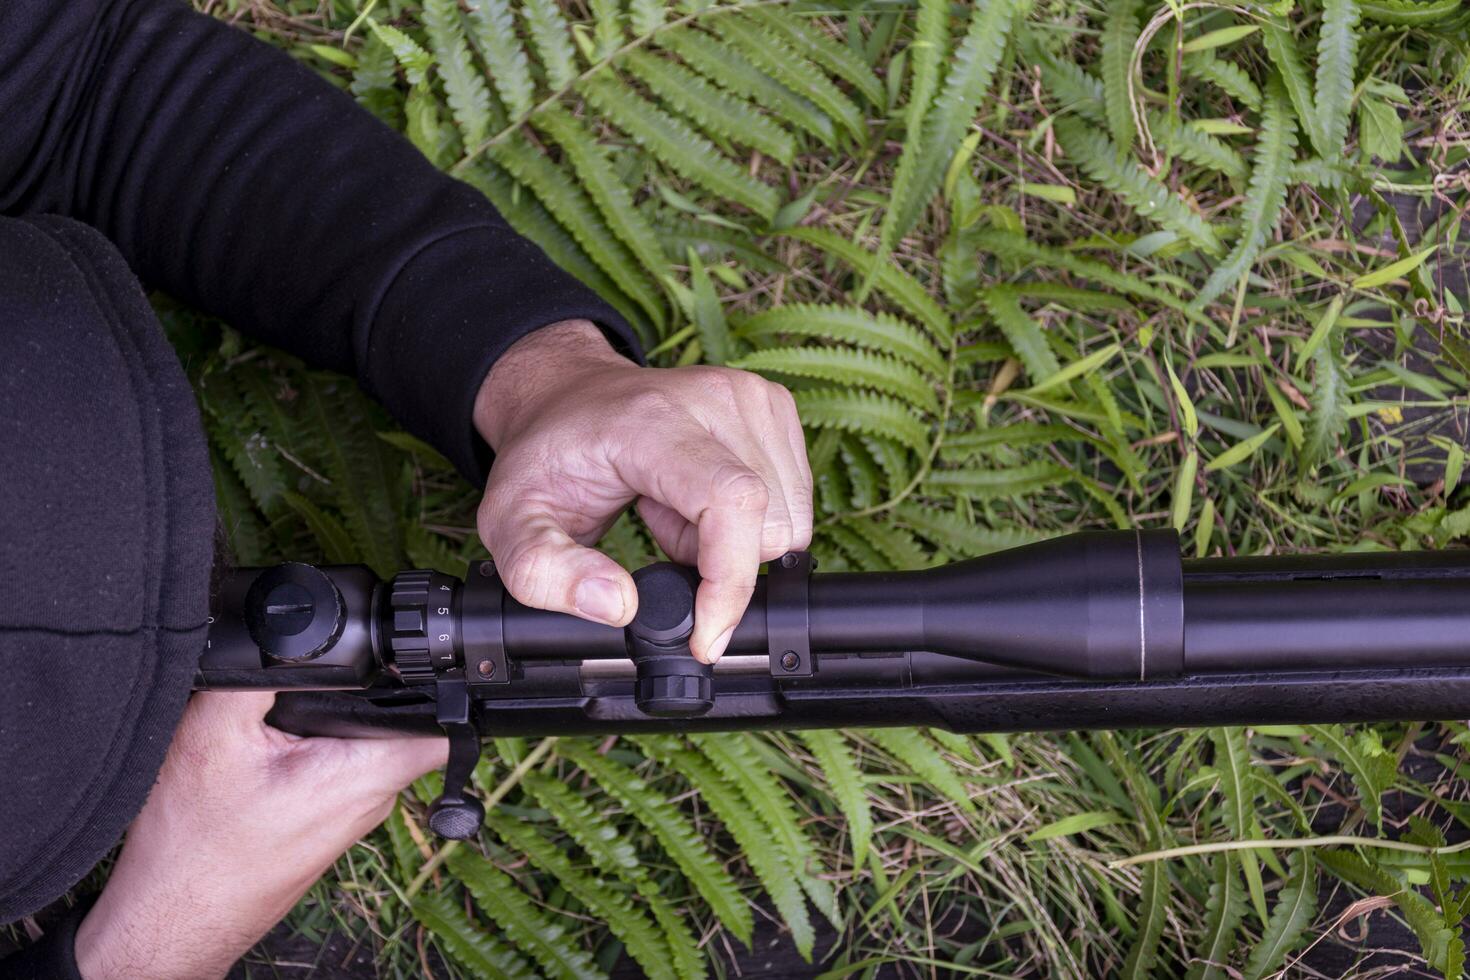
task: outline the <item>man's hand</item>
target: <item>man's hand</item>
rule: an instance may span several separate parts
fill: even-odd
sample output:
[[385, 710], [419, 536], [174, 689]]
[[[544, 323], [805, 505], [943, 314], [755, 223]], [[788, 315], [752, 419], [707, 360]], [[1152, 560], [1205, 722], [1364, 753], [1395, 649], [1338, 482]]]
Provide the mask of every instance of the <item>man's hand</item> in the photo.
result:
[[293, 737], [264, 724], [275, 694], [250, 692], [196, 693], [171, 744], [158, 781], [133, 825], [103, 893], [78, 930], [75, 948], [80, 973], [88, 980], [193, 980], [224, 976], [232, 964], [282, 917], [341, 853], [379, 824], [391, 810], [396, 794], [416, 777], [445, 764], [448, 743], [442, 738], [335, 739]]
[[630, 575], [608, 557], [590, 548], [633, 501], [660, 546], [676, 561], [697, 567], [703, 580], [697, 594], [691, 649], [697, 659], [711, 664], [720, 657], [750, 599], [760, 563], [809, 545], [812, 531], [812, 480], [802, 431], [790, 392], [751, 373], [718, 367], [641, 368], [615, 353], [592, 322], [567, 320], [522, 338], [496, 363], [480, 390], [475, 411], [476, 428], [497, 454], [478, 516], [479, 533], [497, 562], [508, 591], [521, 602], [622, 627], [634, 617], [637, 595]]

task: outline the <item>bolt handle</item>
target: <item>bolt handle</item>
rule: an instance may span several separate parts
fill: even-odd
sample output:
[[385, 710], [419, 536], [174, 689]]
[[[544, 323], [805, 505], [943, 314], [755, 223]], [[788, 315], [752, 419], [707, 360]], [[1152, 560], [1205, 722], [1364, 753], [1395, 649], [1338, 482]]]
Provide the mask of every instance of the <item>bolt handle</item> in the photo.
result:
[[638, 611], [627, 629], [629, 652], [636, 668], [635, 703], [647, 715], [660, 718], [693, 717], [705, 714], [713, 707], [712, 677], [713, 667], [695, 660], [688, 647], [694, 624], [694, 601], [699, 579], [697, 572], [685, 566], [663, 562], [640, 568], [633, 576], [639, 599]]

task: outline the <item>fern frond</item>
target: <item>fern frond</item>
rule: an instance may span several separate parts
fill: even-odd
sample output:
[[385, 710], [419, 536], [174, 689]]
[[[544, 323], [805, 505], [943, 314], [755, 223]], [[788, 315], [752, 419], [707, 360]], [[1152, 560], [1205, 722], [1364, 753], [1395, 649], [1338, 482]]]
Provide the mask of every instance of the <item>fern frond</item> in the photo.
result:
[[1220, 58], [1212, 52], [1204, 51], [1187, 54], [1183, 63], [1186, 71], [1211, 83], [1252, 110], [1260, 110], [1263, 97], [1260, 89], [1238, 63]]
[[861, 441], [886, 475], [890, 487], [904, 487], [910, 482], [912, 456], [901, 446], [892, 440], [864, 436]]
[[426, 79], [428, 73], [434, 65], [434, 57], [408, 35], [393, 26], [381, 23], [369, 18], [368, 24], [375, 36], [389, 47], [398, 63], [404, 68], [406, 78], [411, 86], [420, 86]]
[[1311, 925], [1317, 909], [1317, 883], [1310, 851], [1300, 851], [1293, 855], [1294, 872], [1283, 888], [1262, 933], [1262, 938], [1253, 950], [1241, 974], [1248, 980], [1259, 980], [1277, 973], [1291, 951], [1299, 945], [1307, 928]]
[[223, 457], [218, 444], [210, 444], [209, 453], [217, 500], [219, 526], [227, 537], [233, 557], [244, 565], [267, 565], [270, 552], [263, 523], [258, 517], [248, 493]]
[[640, 80], [661, 103], [681, 114], [712, 136], [751, 147], [782, 163], [791, 164], [796, 152], [796, 138], [745, 100], [732, 96], [681, 65], [658, 57], [639, 48], [625, 54], [621, 63], [634, 77]]
[[870, 105], [881, 107], [887, 99], [884, 87], [867, 62], [849, 47], [833, 40], [825, 33], [803, 22], [801, 18], [787, 11], [770, 7], [754, 7], [740, 16], [756, 22], [779, 38], [790, 48], [836, 77], [845, 80], [857, 90]]
[[894, 516], [897, 521], [952, 554], [963, 557], [973, 557], [1027, 544], [1042, 539], [1042, 534], [1022, 528], [992, 529], [975, 525], [964, 520], [954, 512], [909, 502], [905, 502], [895, 509]]
[[876, 461], [858, 436], [844, 435], [840, 445], [839, 454], [845, 467], [851, 488], [850, 505], [856, 509], [877, 506], [882, 499], [882, 473]]
[[912, 404], [933, 413], [938, 412], [939, 402], [933, 386], [917, 370], [902, 362], [887, 356], [849, 348], [833, 347], [787, 347], [761, 350], [731, 362], [731, 366], [764, 373], [772, 372], [829, 381], [845, 385], [868, 387], [904, 398]]
[[1314, 131], [1321, 136], [1321, 142], [1314, 141], [1319, 154], [1326, 159], [1339, 159], [1343, 153], [1348, 130], [1357, 58], [1359, 11], [1357, 0], [1323, 0], [1317, 52]]
[[774, 339], [785, 336], [809, 336], [853, 344], [901, 358], [925, 369], [942, 378], [946, 370], [944, 357], [937, 348], [917, 327], [891, 314], [869, 312], [857, 307], [820, 304], [795, 303], [763, 311], [743, 321], [736, 329], [737, 335], [754, 340]]
[[469, 890], [480, 909], [501, 928], [517, 947], [535, 960], [547, 976], [571, 980], [605, 980], [606, 976], [596, 965], [591, 955], [568, 935], [566, 927], [530, 900], [513, 879], [480, 854], [461, 847], [447, 858], [447, 867]]
[[707, 34], [694, 30], [667, 31], [659, 36], [658, 43], [679, 56], [691, 68], [715, 84], [762, 107], [814, 136], [826, 146], [835, 146], [836, 129], [831, 118], [811, 102], [770, 77], [741, 54]]
[[717, 33], [755, 65], [768, 73], [771, 77], [821, 109], [824, 113], [839, 123], [860, 143], [866, 140], [865, 118], [856, 105], [819, 70], [772, 32], [766, 31], [758, 24], [737, 16], [717, 18], [714, 22]]
[[676, 740], [665, 736], [649, 736], [634, 739], [640, 748], [662, 763], [674, 768], [688, 780], [735, 840], [745, 858], [791, 932], [793, 942], [804, 959], [810, 960], [815, 937], [800, 883], [803, 873], [791, 864], [785, 849], [772, 840], [770, 824], [759, 817], [750, 803], [707, 758], [679, 746]]
[[564, 229], [570, 232], [587, 255], [658, 323], [663, 319], [663, 304], [634, 257], [608, 227], [583, 187], [528, 143], [523, 136], [515, 132], [488, 149], [490, 157], [520, 183], [531, 190]]
[[753, 929], [752, 915], [733, 878], [675, 806], [626, 767], [579, 744], [564, 741], [558, 747], [558, 753], [575, 763], [610, 794], [621, 802], [627, 811], [653, 834], [723, 925], [748, 947]]
[[1235, 869], [1235, 860], [1231, 854], [1220, 854], [1213, 857], [1214, 877], [1206, 904], [1206, 917], [1203, 941], [1194, 957], [1195, 961], [1185, 980], [1224, 980], [1228, 975], [1228, 960], [1236, 940], [1236, 934], [1244, 918], [1247, 907], [1243, 885]]
[[435, 938], [436, 943], [458, 963], [480, 980], [535, 980], [538, 976], [536, 970], [514, 950], [489, 937], [480, 926], [472, 922], [458, 905], [443, 895], [421, 894], [414, 899], [412, 909], [414, 916]]
[[973, 814], [976, 810], [961, 776], [943, 757], [935, 746], [914, 729], [881, 728], [866, 730], [862, 733], [916, 775], [927, 785], [956, 804], [964, 812]]
[[1199, 166], [1214, 170], [1234, 179], [1247, 176], [1248, 168], [1242, 155], [1226, 142], [1189, 124], [1173, 125], [1165, 114], [1149, 113], [1150, 126], [1157, 141], [1169, 154]]
[[1286, 200], [1288, 182], [1295, 149], [1295, 128], [1291, 121], [1281, 83], [1274, 78], [1266, 90], [1259, 141], [1253, 159], [1253, 165], [1245, 199], [1241, 208], [1240, 237], [1223, 262], [1217, 265], [1194, 300], [1193, 308], [1201, 310], [1249, 271], [1261, 249], [1274, 229]]
[[974, 500], [984, 500], [1019, 495], [1058, 485], [1069, 480], [1073, 474], [1068, 470], [1050, 462], [1035, 462], [1007, 468], [971, 468], [935, 469], [925, 479], [923, 485], [924, 492], [938, 497], [958, 495]]
[[910, 91], [906, 114], [905, 129], [911, 138], [917, 138], [939, 85], [940, 73], [948, 55], [949, 37], [950, 4], [944, 0], [919, 0], [914, 37], [908, 48], [910, 55]]
[[654, 33], [666, 23], [669, 7], [663, 0], [629, 0], [629, 19], [635, 36], [645, 37]]
[[879, 520], [872, 517], [844, 519], [842, 526], [861, 538], [885, 558], [884, 564], [888, 567], [904, 570], [919, 568], [929, 564], [929, 556], [917, 540], [908, 531], [885, 520]]
[[1053, 127], [1068, 155], [1091, 177], [1121, 197], [1136, 211], [1193, 243], [1207, 252], [1218, 251], [1220, 243], [1213, 227], [1169, 188], [1146, 172], [1130, 158], [1124, 158], [1102, 133], [1093, 129], [1074, 116], [1063, 116], [1055, 119]]
[[562, 149], [585, 190], [598, 207], [609, 228], [628, 248], [653, 278], [659, 282], [668, 272], [668, 264], [656, 231], [635, 204], [626, 184], [617, 174], [603, 149], [577, 119], [560, 107], [553, 105], [538, 113], [534, 125], [555, 141]]
[[621, 22], [623, 15], [619, 0], [589, 0], [589, 5], [593, 18], [593, 42], [592, 59], [603, 60], [610, 58], [622, 45], [624, 40], [624, 30]]
[[944, 173], [974, 119], [974, 115], [991, 82], [1005, 48], [1019, 0], [977, 0], [973, 6], [968, 32], [957, 48], [942, 87], [931, 109], [925, 115], [921, 129], [908, 132], [894, 176], [889, 207], [880, 229], [880, 252], [886, 256], [913, 226], [939, 187]]
[[491, 125], [490, 96], [483, 77], [474, 64], [456, 0], [424, 0], [423, 18], [438, 73], [443, 82], [447, 100], [456, 124], [468, 146], [478, 145], [485, 137]]
[[1463, 0], [1429, 0], [1425, 2], [1418, 0], [1360, 0], [1361, 11], [1363, 16], [1378, 23], [1402, 27], [1420, 27], [1435, 24], [1461, 12], [1464, 7]]
[[953, 326], [944, 310], [916, 279], [897, 266], [828, 229], [809, 227], [786, 229], [781, 234], [806, 242], [843, 261], [928, 328], [940, 339], [947, 343], [953, 335]]
[[[1261, 36], [1268, 54], [1278, 73], [1296, 116], [1312, 145], [1316, 147], [1323, 136], [1316, 131], [1314, 123], [1316, 116], [1310, 84], [1302, 58], [1289, 24], [1278, 15], [1264, 21]], [[1270, 112], [1269, 90], [1263, 98], [1263, 111]]]
[[[530, 113], [535, 101], [535, 87], [530, 73], [529, 60], [515, 29], [515, 21], [510, 0], [466, 0], [473, 39], [485, 62], [489, 77], [504, 106], [513, 118], [523, 118]], [[466, 140], [471, 147], [479, 140]]]
[[700, 185], [718, 197], [739, 203], [767, 220], [773, 216], [780, 202], [780, 195], [775, 189], [755, 179], [720, 154], [713, 145], [682, 122], [646, 100], [621, 83], [604, 76], [596, 76], [581, 84], [580, 90], [590, 104], [653, 156], [677, 173]]
[[1058, 373], [1061, 367], [1040, 326], [1022, 307], [1014, 290], [1007, 286], [996, 286], [983, 291], [982, 299], [991, 316], [1024, 366], [1032, 383], [1036, 384]]
[[568, 88], [577, 78], [576, 52], [571, 40], [570, 28], [556, 0], [522, 0], [521, 13], [527, 25], [532, 45], [550, 86], [556, 89]]
[[528, 858], [533, 865], [549, 875], [622, 941], [629, 956], [640, 965], [646, 976], [660, 980], [677, 980], [677, 975], [671, 966], [669, 950], [662, 933], [652, 922], [637, 911], [627, 896], [575, 866], [558, 848], [530, 826], [496, 812], [485, 815], [484, 824], [509, 847]]
[[396, 89], [396, 60], [392, 50], [377, 33], [370, 32], [358, 53], [349, 90], [359, 104], [365, 107], [380, 119], [396, 128], [402, 128], [401, 99]]
[[803, 424], [813, 428], [835, 428], [843, 431], [863, 433], [890, 438], [919, 452], [926, 452], [930, 438], [928, 429], [905, 403], [889, 397], [865, 392], [840, 389], [799, 390], [794, 395]]
[[845, 820], [853, 851], [853, 867], [858, 868], [865, 866], [873, 832], [872, 816], [863, 785], [863, 776], [854, 759], [849, 744], [840, 732], [824, 730], [800, 731], [799, 736], [811, 752], [818, 765]]
[[1129, 79], [1134, 46], [1139, 34], [1138, 19], [1138, 0], [1107, 0], [1105, 24], [1102, 32], [1100, 60], [1107, 127], [1119, 161], [1131, 151], [1135, 132]]

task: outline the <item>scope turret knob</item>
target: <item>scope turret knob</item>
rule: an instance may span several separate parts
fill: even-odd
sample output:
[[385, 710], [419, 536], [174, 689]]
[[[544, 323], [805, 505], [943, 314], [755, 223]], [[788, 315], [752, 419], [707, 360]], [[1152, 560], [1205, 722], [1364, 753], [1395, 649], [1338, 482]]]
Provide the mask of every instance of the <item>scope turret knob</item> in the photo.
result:
[[257, 576], [247, 591], [244, 606], [244, 620], [251, 638], [265, 654], [281, 662], [307, 662], [324, 654], [340, 637], [345, 619], [345, 607], [340, 591], [326, 573], [311, 564], [288, 562], [266, 569]]
[[633, 576], [639, 599], [638, 610], [627, 630], [630, 653], [636, 667], [635, 702], [644, 713], [656, 717], [694, 717], [709, 711], [713, 705], [712, 666], [698, 662], [691, 655], [688, 643], [693, 627], [694, 598], [699, 579], [696, 572], [684, 566], [663, 562], [640, 568]]
[[458, 599], [458, 582], [449, 576], [428, 570], [403, 571], [393, 579], [389, 592], [388, 642], [394, 665], [402, 681], [407, 684], [429, 683], [435, 679], [436, 673], [456, 667], [459, 629], [454, 609]]

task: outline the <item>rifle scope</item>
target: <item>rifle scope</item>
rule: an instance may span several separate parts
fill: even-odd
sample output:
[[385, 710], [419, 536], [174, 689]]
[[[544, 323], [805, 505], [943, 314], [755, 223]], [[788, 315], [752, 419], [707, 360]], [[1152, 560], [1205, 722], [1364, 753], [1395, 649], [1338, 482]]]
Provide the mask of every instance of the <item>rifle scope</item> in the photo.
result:
[[953, 564], [912, 572], [815, 573], [811, 557], [795, 551], [769, 564], [722, 660], [713, 668], [695, 662], [688, 652], [697, 575], [665, 562], [635, 572], [640, 608], [623, 630], [526, 607], [505, 593], [492, 562], [476, 562], [465, 581], [435, 571], [406, 571], [383, 583], [364, 567], [287, 564], [232, 572], [220, 587], [196, 688], [284, 690], [271, 721], [298, 734], [346, 735], [390, 731], [448, 732], [452, 742], [445, 794], [430, 811], [430, 825], [445, 837], [473, 834], [483, 811], [464, 792], [483, 736], [901, 725], [936, 726], [960, 732], [1192, 725], [1448, 719], [1470, 717], [1470, 551], [1181, 560], [1173, 531], [1082, 532]]

